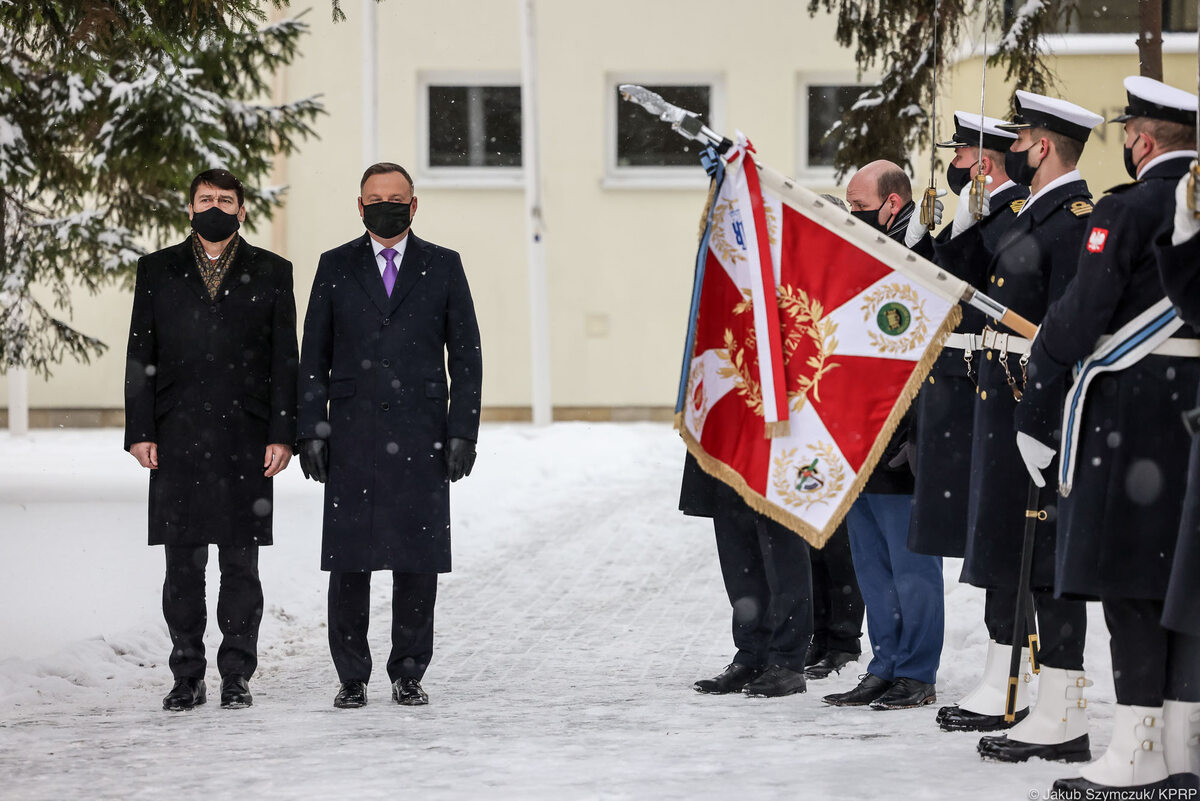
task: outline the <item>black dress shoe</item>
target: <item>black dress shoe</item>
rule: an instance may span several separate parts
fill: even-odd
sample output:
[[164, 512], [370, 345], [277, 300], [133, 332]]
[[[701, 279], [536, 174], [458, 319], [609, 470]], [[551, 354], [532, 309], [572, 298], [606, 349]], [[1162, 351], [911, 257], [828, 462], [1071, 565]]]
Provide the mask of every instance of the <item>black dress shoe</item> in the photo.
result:
[[1053, 783], [1050, 794], [1050, 799], [1151, 799], [1177, 797], [1192, 797], [1189, 795], [1169, 794], [1163, 791], [1179, 789], [1170, 777], [1150, 784], [1143, 785], [1114, 787], [1095, 783], [1081, 777], [1057, 780]]
[[1043, 744], [1027, 743], [1010, 739], [1005, 735], [992, 737], [986, 736], [980, 739], [977, 750], [982, 758], [992, 760], [1012, 763], [1023, 762], [1033, 758], [1066, 762], [1091, 762], [1090, 741], [1088, 735], [1084, 734], [1072, 740], [1055, 744]]
[[818, 646], [810, 643], [806, 653], [804, 665], [806, 669], [810, 666], [814, 665], [821, 661], [828, 653], [828, 649], [823, 646]]
[[202, 678], [180, 678], [175, 681], [172, 689], [163, 699], [163, 709], [169, 711], [182, 711], [191, 709], [206, 702], [206, 687]]
[[759, 677], [748, 683], [743, 687], [742, 692], [749, 697], [779, 697], [806, 692], [806, 681], [803, 673], [780, 665], [769, 665]]
[[252, 705], [252, 696], [248, 688], [248, 682], [242, 675], [232, 674], [222, 678], [221, 689], [221, 700], [220, 704], [222, 708], [244, 708]]
[[763, 672], [761, 668], [753, 667], [737, 663], [732, 663], [726, 667], [722, 673], [712, 679], [703, 679], [694, 683], [693, 689], [698, 692], [708, 694], [724, 694], [741, 692], [744, 686], [751, 681], [759, 677]]
[[418, 679], [409, 677], [397, 679], [392, 685], [392, 697], [395, 702], [401, 705], [412, 706], [424, 705], [428, 704], [429, 700]]
[[902, 677], [895, 681], [891, 688], [869, 705], [875, 710], [894, 710], [915, 708], [936, 702], [936, 688], [934, 684], [920, 681], [912, 678]]
[[939, 708], [936, 719], [940, 728], [945, 731], [994, 731], [1008, 729], [1028, 716], [1029, 712], [1028, 708], [1017, 711], [1013, 722], [1006, 721], [1004, 715], [990, 715], [973, 712], [955, 705]]
[[838, 706], [862, 706], [867, 705], [879, 698], [892, 687], [893, 682], [883, 679], [868, 672], [860, 677], [860, 685], [849, 691], [827, 695], [822, 700], [827, 704]]
[[364, 707], [367, 703], [366, 682], [353, 680], [341, 683], [339, 691], [335, 697], [334, 702], [334, 707], [343, 709]]
[[807, 665], [804, 672], [806, 677], [811, 680], [818, 680], [826, 678], [833, 673], [839, 673], [841, 668], [847, 664], [857, 660], [862, 654], [842, 651], [827, 651], [820, 660], [813, 664]]

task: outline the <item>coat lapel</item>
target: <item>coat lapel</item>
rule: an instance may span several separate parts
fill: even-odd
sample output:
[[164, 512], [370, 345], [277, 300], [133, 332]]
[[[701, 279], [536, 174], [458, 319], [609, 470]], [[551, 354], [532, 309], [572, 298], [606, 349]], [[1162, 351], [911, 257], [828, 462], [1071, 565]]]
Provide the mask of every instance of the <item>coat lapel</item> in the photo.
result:
[[398, 270], [398, 277], [388, 302], [386, 313], [390, 315], [396, 310], [406, 296], [426, 273], [431, 249], [429, 244], [420, 239], [410, 232], [405, 252]]
[[359, 244], [360, 253], [357, 264], [352, 267], [352, 272], [364, 290], [381, 313], [388, 314], [389, 300], [383, 286], [373, 248], [370, 243], [370, 235], [364, 234]]
[[219, 302], [234, 291], [250, 282], [256, 266], [256, 249], [243, 239], [239, 239], [237, 251], [220, 284], [214, 302]]
[[171, 248], [171, 255], [168, 262], [188, 287], [197, 294], [204, 303], [211, 304], [212, 300], [196, 265], [190, 236], [181, 243]]

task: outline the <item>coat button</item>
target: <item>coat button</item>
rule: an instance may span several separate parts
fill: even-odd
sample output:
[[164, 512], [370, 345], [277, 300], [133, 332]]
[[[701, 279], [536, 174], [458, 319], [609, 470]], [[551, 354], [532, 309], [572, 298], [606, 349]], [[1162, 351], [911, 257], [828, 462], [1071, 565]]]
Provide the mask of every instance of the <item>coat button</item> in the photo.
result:
[[206, 411], [211, 411], [212, 409], [212, 404], [209, 402], [205, 402], [203, 405], [203, 409]]
[[214, 360], [214, 355], [210, 353], [206, 354], [205, 358], [207, 362], [213, 362]]
[[390, 366], [390, 360], [386, 359], [383, 359], [380, 361], [380, 365], [385, 368], [391, 367]]
[[390, 318], [384, 318], [382, 321], [382, 325], [386, 326], [390, 325]]
[[214, 315], [218, 313], [218, 309], [215, 305], [211, 305], [213, 306], [210, 306], [210, 314]]
[[380, 407], [383, 411], [387, 411], [391, 408], [390, 407], [389, 403], [385, 401], [381, 403]]

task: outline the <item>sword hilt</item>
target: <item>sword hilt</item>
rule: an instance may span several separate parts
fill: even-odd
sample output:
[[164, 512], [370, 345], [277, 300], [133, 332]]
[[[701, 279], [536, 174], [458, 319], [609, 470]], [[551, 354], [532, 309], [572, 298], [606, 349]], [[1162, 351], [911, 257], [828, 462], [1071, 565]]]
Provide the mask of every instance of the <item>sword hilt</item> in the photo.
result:
[[981, 173], [972, 178], [969, 196], [969, 211], [977, 221], [983, 219], [984, 215], [984, 203], [987, 177]]
[[1188, 185], [1187, 200], [1188, 208], [1192, 211], [1194, 218], [1200, 219], [1200, 162], [1192, 165], [1189, 175]]
[[935, 206], [937, 198], [937, 189], [933, 186], [928, 186], [925, 191], [921, 202], [920, 213], [920, 221], [928, 230], [932, 231], [935, 226]]

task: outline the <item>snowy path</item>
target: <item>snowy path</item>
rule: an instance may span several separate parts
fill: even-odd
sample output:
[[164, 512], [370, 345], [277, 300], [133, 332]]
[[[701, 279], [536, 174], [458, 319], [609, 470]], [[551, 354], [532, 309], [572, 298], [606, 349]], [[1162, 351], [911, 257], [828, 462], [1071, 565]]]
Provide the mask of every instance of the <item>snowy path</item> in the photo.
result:
[[[367, 708], [343, 711], [330, 706], [337, 685], [324, 638], [325, 575], [318, 570], [320, 492], [293, 465], [276, 484], [276, 542], [260, 558], [267, 604], [252, 709], [219, 710], [215, 667], [209, 666], [210, 704], [191, 713], [165, 714], [158, 702], [170, 683], [160, 612], [161, 550], [144, 546], [145, 475], [120, 448], [120, 432], [39, 432], [23, 442], [0, 437], [0, 798], [383, 799], [415, 791], [428, 798], [598, 799], [955, 798], [1006, 801], [1035, 797], [1072, 768], [1050, 764], [1004, 766], [980, 762], [974, 752], [975, 736], [940, 734], [933, 721], [936, 707], [892, 713], [824, 707], [819, 696], [853, 686], [865, 663], [784, 700], [699, 696], [691, 681], [718, 672], [733, 651], [710, 523], [680, 516], [675, 509], [683, 446], [666, 425], [569, 424], [540, 431], [524, 426], [485, 426], [475, 475], [454, 487], [455, 569], [439, 586], [435, 656], [424, 683], [433, 703], [421, 709], [400, 708], [390, 702], [386, 685], [387, 580], [376, 577], [372, 639], [377, 669]], [[947, 563], [947, 643], [939, 680], [940, 700], [949, 704], [969, 686], [982, 659], [981, 593], [956, 583], [958, 563]], [[1103, 622], [1093, 609], [1087, 657], [1098, 683], [1092, 692], [1094, 749], [1106, 742], [1111, 683]]]

